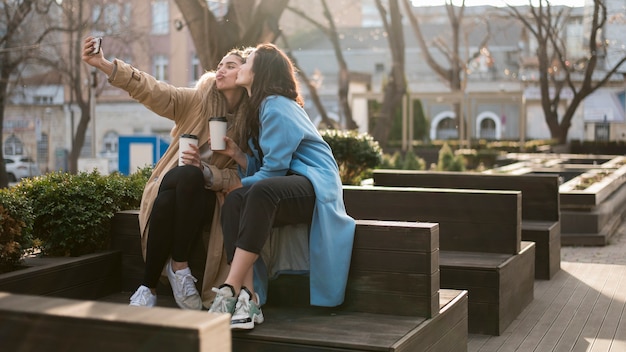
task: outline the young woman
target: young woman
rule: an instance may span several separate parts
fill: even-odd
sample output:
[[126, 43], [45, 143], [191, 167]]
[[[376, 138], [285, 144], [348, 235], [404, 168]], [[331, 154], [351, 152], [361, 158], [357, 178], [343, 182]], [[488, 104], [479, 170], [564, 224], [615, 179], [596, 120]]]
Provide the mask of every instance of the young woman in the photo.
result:
[[[220, 62], [216, 71], [205, 73], [193, 88], [176, 87], [160, 81], [118, 59], [111, 61], [104, 58], [102, 49], [96, 54], [92, 54], [94, 44], [92, 36], [84, 40], [82, 60], [107, 74], [109, 83], [128, 92], [130, 96], [157, 114], [173, 121], [174, 125], [171, 131], [172, 142], [163, 156], [156, 164], [143, 193], [139, 217], [143, 253], [146, 265], [142, 284], [130, 298], [130, 305], [150, 307], [156, 305], [156, 286], [164, 270], [168, 278], [177, 304], [183, 309], [202, 309], [204, 301], [208, 307], [214, 295], [210, 288], [224, 280], [229, 269], [223, 254], [223, 238], [219, 221], [221, 207], [226, 191], [240, 183], [236, 165], [228, 156], [211, 153], [209, 142], [209, 128], [208, 119], [213, 116], [227, 116], [229, 125], [228, 136], [234, 140], [245, 140], [243, 127], [248, 104], [248, 99], [244, 89], [235, 84], [237, 74], [245, 59], [245, 54], [237, 50], [230, 51]], [[208, 247], [203, 279], [202, 296], [198, 291], [189, 267], [189, 260], [192, 252], [198, 245]], [[182, 166], [178, 166], [179, 154], [179, 139], [181, 134], [193, 134], [198, 137], [199, 145], [184, 153]]]
[[310, 268], [310, 304], [320, 306], [337, 306], [343, 302], [354, 236], [355, 221], [346, 214], [342, 194], [342, 186], [337, 165], [329, 146], [323, 139], [302, 107], [303, 101], [299, 93], [293, 65], [286, 55], [273, 44], [261, 44], [256, 47], [239, 71], [236, 83], [246, 88], [250, 99], [250, 108], [247, 121], [249, 129], [248, 144], [240, 147], [235, 141], [227, 138], [227, 149], [223, 152], [238, 162], [242, 187], [228, 193], [223, 206], [222, 221], [225, 250], [231, 268], [223, 285], [215, 289], [217, 295], [209, 311], [232, 313], [231, 327], [237, 329], [250, 329], [264, 320], [260, 306], [264, 301], [254, 290], [253, 266], [273, 227], [288, 224], [310, 223], [309, 244]]

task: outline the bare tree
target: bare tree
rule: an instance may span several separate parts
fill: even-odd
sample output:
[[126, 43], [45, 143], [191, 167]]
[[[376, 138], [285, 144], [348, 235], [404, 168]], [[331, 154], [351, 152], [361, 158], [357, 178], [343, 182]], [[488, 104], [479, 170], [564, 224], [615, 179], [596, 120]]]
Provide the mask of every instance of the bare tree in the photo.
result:
[[[419, 20], [413, 11], [413, 7], [409, 0], [403, 0], [404, 7], [410, 22], [413, 32], [417, 39], [423, 56], [428, 65], [449, 87], [452, 92], [459, 92], [464, 90], [467, 82], [467, 78], [464, 73], [471, 62], [480, 55], [481, 49], [485, 47], [490, 39], [489, 27], [488, 24], [486, 34], [476, 51], [466, 57], [461, 54], [462, 47], [461, 42], [461, 35], [471, 29], [464, 25], [465, 11], [465, 1], [462, 1], [461, 6], [454, 6], [451, 1], [446, 1], [445, 6], [450, 28], [451, 38], [447, 39], [439, 35], [434, 38], [429, 43], [425, 39], [420, 26]], [[431, 50], [438, 50], [445, 58], [445, 64], [437, 60]], [[457, 120], [461, 118], [460, 104], [456, 103], [454, 107]], [[469, 42], [464, 44], [469, 47]]]
[[246, 0], [228, 0], [228, 8], [223, 18], [217, 18], [213, 12], [208, 8], [207, 1], [203, 0], [175, 0], [176, 3], [184, 18], [186, 26], [188, 27], [200, 61], [204, 68], [208, 69], [216, 67], [224, 54], [229, 50], [235, 47], [253, 46], [263, 42], [274, 42], [280, 34], [279, 20], [289, 0], [262, 0], [258, 1]]
[[400, 107], [407, 90], [407, 84], [405, 74], [405, 49], [404, 34], [402, 26], [402, 18], [397, 0], [388, 0], [389, 11], [384, 7], [381, 0], [376, 0], [375, 2], [380, 14], [387, 36], [392, 59], [391, 70], [385, 86], [382, 106], [374, 127], [372, 133], [373, 138], [384, 148], [387, 144], [392, 123], [394, 111]]
[[[131, 49], [128, 44], [140, 38], [142, 34], [132, 29], [132, 24], [125, 15], [124, 9], [127, 5], [121, 0], [109, 1], [105, 4], [100, 1], [64, 0], [61, 3], [61, 11], [58, 17], [56, 26], [50, 27], [53, 32], [61, 35], [65, 44], [54, 46], [37, 57], [37, 61], [49, 67], [63, 76], [65, 85], [69, 91], [69, 102], [70, 108], [76, 106], [80, 113], [78, 123], [74, 127], [74, 109], [70, 112], [72, 129], [71, 148], [68, 158], [68, 171], [75, 174], [78, 170], [78, 161], [85, 143], [88, 129], [93, 120], [93, 105], [99, 92], [107, 83], [101, 81], [99, 87], [96, 79], [97, 75], [94, 69], [90, 69], [82, 63], [82, 49], [83, 39], [91, 34], [102, 33], [107, 35], [105, 42], [108, 51], [120, 54]], [[117, 7], [117, 11], [112, 11], [107, 14], [106, 7], [110, 8]], [[110, 13], [117, 13], [120, 17], [112, 18]]]
[[335, 21], [330, 11], [326, 0], [322, 0], [324, 18], [329, 22], [327, 26], [314, 19], [301, 9], [289, 6], [288, 9], [314, 25], [323, 33], [328, 37], [332, 45], [339, 68], [338, 77], [338, 93], [339, 101], [349, 130], [358, 129], [358, 126], [353, 119], [348, 97], [349, 92], [350, 80], [349, 70], [346, 61], [344, 57], [339, 39], [339, 34], [335, 24]]
[[[38, 52], [40, 45], [51, 31], [49, 28], [37, 24], [37, 18], [42, 19], [56, 2], [52, 0], [31, 0], [15, 1], [3, 0], [1, 4], [2, 12], [0, 12], [0, 55], [0, 154], [4, 155], [2, 136], [4, 121], [5, 108], [9, 101], [10, 88], [12, 80], [17, 74]], [[8, 178], [4, 161], [0, 167], [0, 188], [6, 188], [8, 184]]]
[[[517, 7], [509, 6], [506, 12], [520, 21], [537, 42], [538, 73], [541, 96], [541, 104], [552, 138], [556, 139], [560, 144], [565, 144], [572, 119], [581, 102], [589, 95], [607, 83], [611, 77], [626, 60], [626, 55], [614, 61], [613, 66], [602, 69], [602, 63], [601, 59], [605, 53], [605, 48], [599, 35], [607, 22], [607, 10], [604, 0], [594, 0], [587, 43], [587, 57], [580, 61], [580, 65], [573, 65], [577, 60], [568, 55], [565, 39], [565, 27], [567, 20], [569, 8], [562, 8], [558, 10], [546, 0], [542, 0], [537, 3], [529, 1], [528, 11], [523, 11]], [[572, 97], [562, 116], [558, 116], [561, 103], [561, 94], [564, 89], [569, 89]]]

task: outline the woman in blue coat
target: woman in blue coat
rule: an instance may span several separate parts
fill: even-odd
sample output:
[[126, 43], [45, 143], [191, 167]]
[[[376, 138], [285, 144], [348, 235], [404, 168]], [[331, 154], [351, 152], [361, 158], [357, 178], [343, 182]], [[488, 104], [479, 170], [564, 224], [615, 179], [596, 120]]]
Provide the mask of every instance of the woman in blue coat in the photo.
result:
[[299, 92], [293, 65], [286, 55], [273, 44], [261, 44], [255, 48], [239, 71], [236, 83], [246, 88], [250, 99], [250, 111], [247, 122], [249, 129], [249, 141], [247, 146], [238, 146], [226, 137], [227, 148], [223, 153], [232, 157], [239, 165], [242, 187], [231, 191], [223, 204], [222, 223], [226, 255], [231, 267], [224, 284], [214, 289], [217, 295], [209, 311], [232, 313], [231, 327], [237, 329], [250, 329], [264, 320], [258, 295], [254, 290], [253, 267], [274, 226], [309, 223], [310, 297], [311, 305], [332, 307], [343, 303], [350, 262], [356, 221], [347, 215], [344, 207], [341, 181], [337, 164], [329, 146], [323, 139], [302, 107], [304, 103]]

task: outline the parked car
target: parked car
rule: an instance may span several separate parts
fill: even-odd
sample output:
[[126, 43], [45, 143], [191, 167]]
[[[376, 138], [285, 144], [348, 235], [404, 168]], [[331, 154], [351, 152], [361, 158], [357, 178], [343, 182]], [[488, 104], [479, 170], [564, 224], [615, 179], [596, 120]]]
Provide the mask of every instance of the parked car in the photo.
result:
[[17, 182], [23, 178], [37, 176], [41, 175], [41, 171], [35, 161], [31, 158], [27, 156], [19, 155], [4, 155], [4, 161], [9, 181], [10, 182]]

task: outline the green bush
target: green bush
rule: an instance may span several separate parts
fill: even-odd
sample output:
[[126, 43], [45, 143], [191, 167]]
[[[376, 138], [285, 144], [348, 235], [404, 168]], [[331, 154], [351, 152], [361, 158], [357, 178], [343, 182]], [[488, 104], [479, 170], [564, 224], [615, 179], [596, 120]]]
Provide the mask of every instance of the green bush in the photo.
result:
[[397, 150], [393, 155], [385, 154], [384, 153], [382, 162], [380, 166], [381, 169], [391, 169], [414, 170], [422, 170], [426, 169], [426, 163], [424, 159], [416, 155], [413, 150], [409, 150], [403, 155]]
[[8, 189], [0, 189], [0, 272], [4, 272], [12, 270], [19, 265], [21, 259], [33, 246], [33, 225], [34, 219], [31, 205], [27, 198], [20, 195], [19, 193], [13, 192]]
[[447, 143], [444, 143], [439, 152], [437, 168], [438, 171], [465, 171], [465, 161], [462, 155], [455, 155], [455, 154]]
[[330, 146], [338, 165], [341, 178], [343, 184], [349, 184], [358, 185], [364, 179], [370, 176], [371, 170], [380, 165], [382, 158], [382, 151], [378, 143], [368, 134], [354, 131], [325, 130], [321, 132], [323, 138]]
[[12, 190], [22, 195], [30, 201], [34, 218], [33, 233], [40, 242], [42, 254], [53, 256], [77, 256], [106, 249], [109, 245], [110, 220], [119, 210], [138, 209], [144, 186], [148, 178], [150, 168], [145, 168], [130, 176], [115, 173], [108, 175], [102, 175], [96, 172], [72, 174], [57, 172], [26, 180], [15, 186]]

